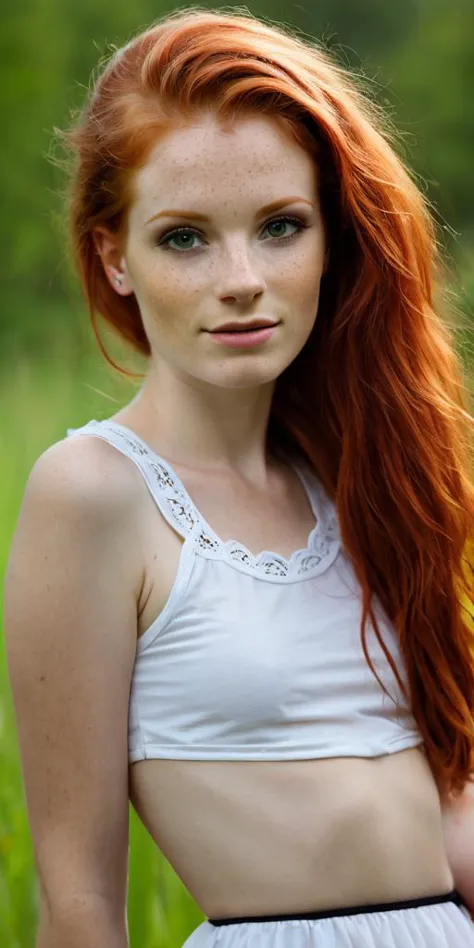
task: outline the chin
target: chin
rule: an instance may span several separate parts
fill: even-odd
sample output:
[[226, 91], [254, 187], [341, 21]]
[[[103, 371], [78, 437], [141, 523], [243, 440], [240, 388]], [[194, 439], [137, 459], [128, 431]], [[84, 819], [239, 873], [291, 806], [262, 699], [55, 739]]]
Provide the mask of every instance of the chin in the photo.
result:
[[274, 383], [287, 366], [276, 367], [269, 364], [265, 366], [262, 359], [259, 366], [258, 364], [237, 365], [229, 366], [226, 372], [226, 366], [222, 366], [222, 371], [213, 376], [212, 383], [222, 388], [235, 389], [242, 389], [251, 388]]

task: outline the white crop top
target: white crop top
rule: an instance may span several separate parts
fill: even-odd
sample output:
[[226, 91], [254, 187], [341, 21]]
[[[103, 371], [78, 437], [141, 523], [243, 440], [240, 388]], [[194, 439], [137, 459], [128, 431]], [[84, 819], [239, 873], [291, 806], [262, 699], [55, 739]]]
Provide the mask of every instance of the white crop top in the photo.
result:
[[[392, 697], [386, 696], [366, 663], [360, 640], [361, 598], [358, 582], [341, 542], [336, 509], [310, 466], [289, 459], [304, 485], [316, 519], [305, 548], [294, 552], [288, 560], [267, 550], [254, 557], [238, 540], [222, 541], [202, 517], [173, 469], [131, 430], [113, 421], [91, 421], [79, 429], [67, 429], [67, 435], [93, 435], [104, 439], [136, 463], [161, 514], [184, 539], [174, 584], [164, 609], [137, 641], [129, 704], [129, 762], [147, 758], [219, 760], [272, 760], [346, 757], [377, 757], [421, 744], [422, 738], [369, 621], [367, 628], [367, 641], [373, 664]], [[404, 682], [406, 677], [394, 629], [376, 599], [374, 607], [382, 634]]]

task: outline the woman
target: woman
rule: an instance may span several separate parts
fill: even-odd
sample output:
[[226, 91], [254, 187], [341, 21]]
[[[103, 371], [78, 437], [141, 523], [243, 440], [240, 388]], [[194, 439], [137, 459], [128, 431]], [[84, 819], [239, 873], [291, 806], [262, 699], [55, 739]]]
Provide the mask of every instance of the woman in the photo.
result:
[[422, 197], [395, 154], [379, 115], [327, 52], [247, 15], [193, 9], [167, 17], [120, 49], [105, 67], [67, 139], [76, 156], [71, 195], [71, 230], [79, 272], [97, 335], [97, 312], [149, 362], [134, 400], [110, 418], [90, 421], [41, 454], [30, 474], [11, 551], [6, 586], [8, 652], [28, 805], [41, 888], [38, 948], [125, 948], [129, 795], [144, 824], [207, 917], [186, 942], [187, 948], [310, 948], [466, 948], [474, 943], [474, 820], [472, 808], [474, 678], [470, 636], [459, 594], [471, 601], [462, 558], [473, 527], [474, 495], [470, 463], [472, 420], [462, 404], [460, 368], [450, 337], [433, 306], [435, 231]]

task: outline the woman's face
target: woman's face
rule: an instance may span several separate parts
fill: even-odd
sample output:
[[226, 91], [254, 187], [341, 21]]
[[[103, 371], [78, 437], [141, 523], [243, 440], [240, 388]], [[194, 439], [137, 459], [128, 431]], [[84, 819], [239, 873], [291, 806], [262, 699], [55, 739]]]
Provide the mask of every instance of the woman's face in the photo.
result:
[[[120, 248], [104, 234], [97, 233], [97, 243], [110, 283], [121, 295], [135, 294], [152, 351], [153, 365], [159, 370], [163, 363], [186, 382], [229, 388], [254, 387], [275, 380], [294, 359], [308, 340], [316, 318], [321, 278], [325, 264], [325, 234], [319, 204], [317, 170], [312, 159], [274, 120], [253, 114], [237, 119], [230, 130], [224, 130], [212, 113], [205, 112], [193, 123], [174, 130], [158, 143], [133, 181], [134, 198], [129, 210], [127, 234]], [[277, 324], [267, 339], [247, 348], [235, 348], [218, 341], [212, 332], [229, 321], [242, 325], [260, 319]], [[115, 281], [118, 271], [123, 278], [120, 288]]]

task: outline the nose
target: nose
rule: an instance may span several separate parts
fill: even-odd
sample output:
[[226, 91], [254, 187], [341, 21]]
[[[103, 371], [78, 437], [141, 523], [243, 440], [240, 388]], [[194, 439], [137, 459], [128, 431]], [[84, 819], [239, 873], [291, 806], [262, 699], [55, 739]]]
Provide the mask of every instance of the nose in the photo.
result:
[[220, 277], [218, 281], [218, 297], [223, 302], [236, 302], [244, 304], [251, 302], [264, 292], [266, 284], [254, 256], [255, 251], [250, 250], [242, 240], [222, 255], [220, 262]]

